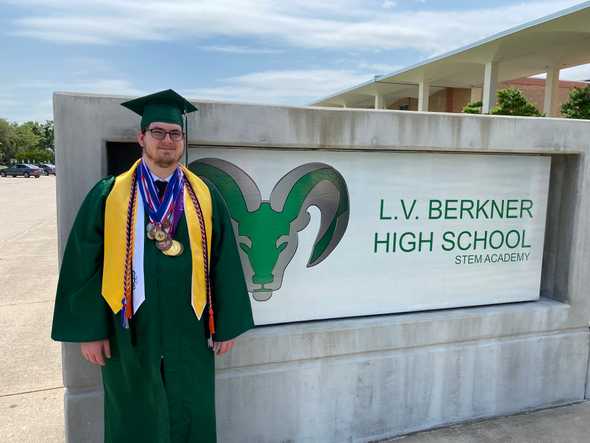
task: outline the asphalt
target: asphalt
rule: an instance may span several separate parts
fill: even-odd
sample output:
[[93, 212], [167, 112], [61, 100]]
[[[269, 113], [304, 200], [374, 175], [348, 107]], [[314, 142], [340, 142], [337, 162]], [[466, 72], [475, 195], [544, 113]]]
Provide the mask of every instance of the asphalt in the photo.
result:
[[[57, 278], [57, 239], [55, 189], [55, 177], [42, 177], [38, 179], [0, 178], [0, 329], [0, 424], [0, 443], [24, 442], [43, 443], [64, 442], [63, 384], [61, 376], [61, 357], [59, 344], [49, 340], [53, 302]], [[419, 443], [590, 443], [590, 401], [572, 405], [464, 424], [399, 437], [387, 442]]]

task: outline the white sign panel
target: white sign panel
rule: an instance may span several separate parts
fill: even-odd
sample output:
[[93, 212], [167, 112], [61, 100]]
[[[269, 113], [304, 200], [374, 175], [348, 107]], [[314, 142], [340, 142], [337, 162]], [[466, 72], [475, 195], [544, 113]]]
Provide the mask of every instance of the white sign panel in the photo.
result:
[[233, 221], [257, 325], [501, 303], [539, 299], [539, 295], [550, 166], [550, 159], [542, 156], [268, 150], [217, 148], [194, 148], [189, 151], [189, 167], [215, 184], [227, 203]]

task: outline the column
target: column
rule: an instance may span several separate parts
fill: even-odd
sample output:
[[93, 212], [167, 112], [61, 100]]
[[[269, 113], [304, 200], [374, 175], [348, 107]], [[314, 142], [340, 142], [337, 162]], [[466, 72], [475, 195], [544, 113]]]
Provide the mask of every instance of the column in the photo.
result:
[[482, 114], [489, 114], [492, 108], [495, 106], [496, 102], [497, 76], [498, 78], [498, 66], [497, 62], [489, 62], [485, 64], [484, 81], [483, 89], [482, 94], [483, 95], [482, 100], [483, 104], [482, 109]]
[[559, 117], [561, 114], [559, 107], [559, 79], [560, 69], [557, 67], [551, 67], [547, 72], [545, 83], [544, 112], [548, 117]]
[[374, 97], [374, 109], [385, 109], [385, 105], [384, 96], [381, 94], [376, 94]]
[[430, 83], [425, 80], [419, 81], [418, 102], [418, 111], [428, 112], [429, 103], [429, 95]]

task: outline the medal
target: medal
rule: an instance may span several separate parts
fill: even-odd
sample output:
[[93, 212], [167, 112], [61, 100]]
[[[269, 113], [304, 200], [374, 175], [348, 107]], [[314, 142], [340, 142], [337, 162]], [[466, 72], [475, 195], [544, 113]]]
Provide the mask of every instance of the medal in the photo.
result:
[[168, 256], [178, 256], [182, 254], [184, 248], [183, 247], [181, 243], [176, 240], [172, 240], [169, 248], [165, 250], [162, 250], [163, 253]]
[[173, 239], [179, 219], [182, 217], [183, 209], [183, 196], [184, 180], [181, 170], [177, 168], [170, 180], [162, 198], [159, 196], [151, 174], [142, 161], [138, 166], [138, 188], [141, 194], [149, 220], [146, 226], [146, 235], [148, 239], [153, 240], [156, 247], [163, 253], [168, 256], [176, 256], [182, 254], [184, 248], [181, 243]]
[[155, 246], [161, 251], [163, 252], [169, 249], [172, 245], [172, 243], [173, 241], [169, 239], [166, 239], [162, 241], [157, 241], [155, 242]]
[[164, 230], [156, 228], [154, 232], [154, 239], [158, 242], [162, 242], [166, 240], [168, 236], [167, 237], [167, 233]]
[[148, 239], [153, 240], [155, 239], [155, 228], [153, 224], [152, 223], [148, 223], [146, 227], [147, 235]]

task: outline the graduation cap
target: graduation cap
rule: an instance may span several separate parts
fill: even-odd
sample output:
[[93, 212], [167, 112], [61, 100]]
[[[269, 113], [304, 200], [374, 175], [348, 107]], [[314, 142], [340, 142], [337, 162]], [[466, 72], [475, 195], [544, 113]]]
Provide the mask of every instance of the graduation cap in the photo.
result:
[[150, 123], [155, 122], [171, 123], [179, 125], [184, 128], [183, 115], [199, 110], [196, 107], [180, 95], [171, 89], [169, 89], [152, 94], [122, 103], [120, 104], [141, 116], [141, 128], [144, 129], [148, 127]]

